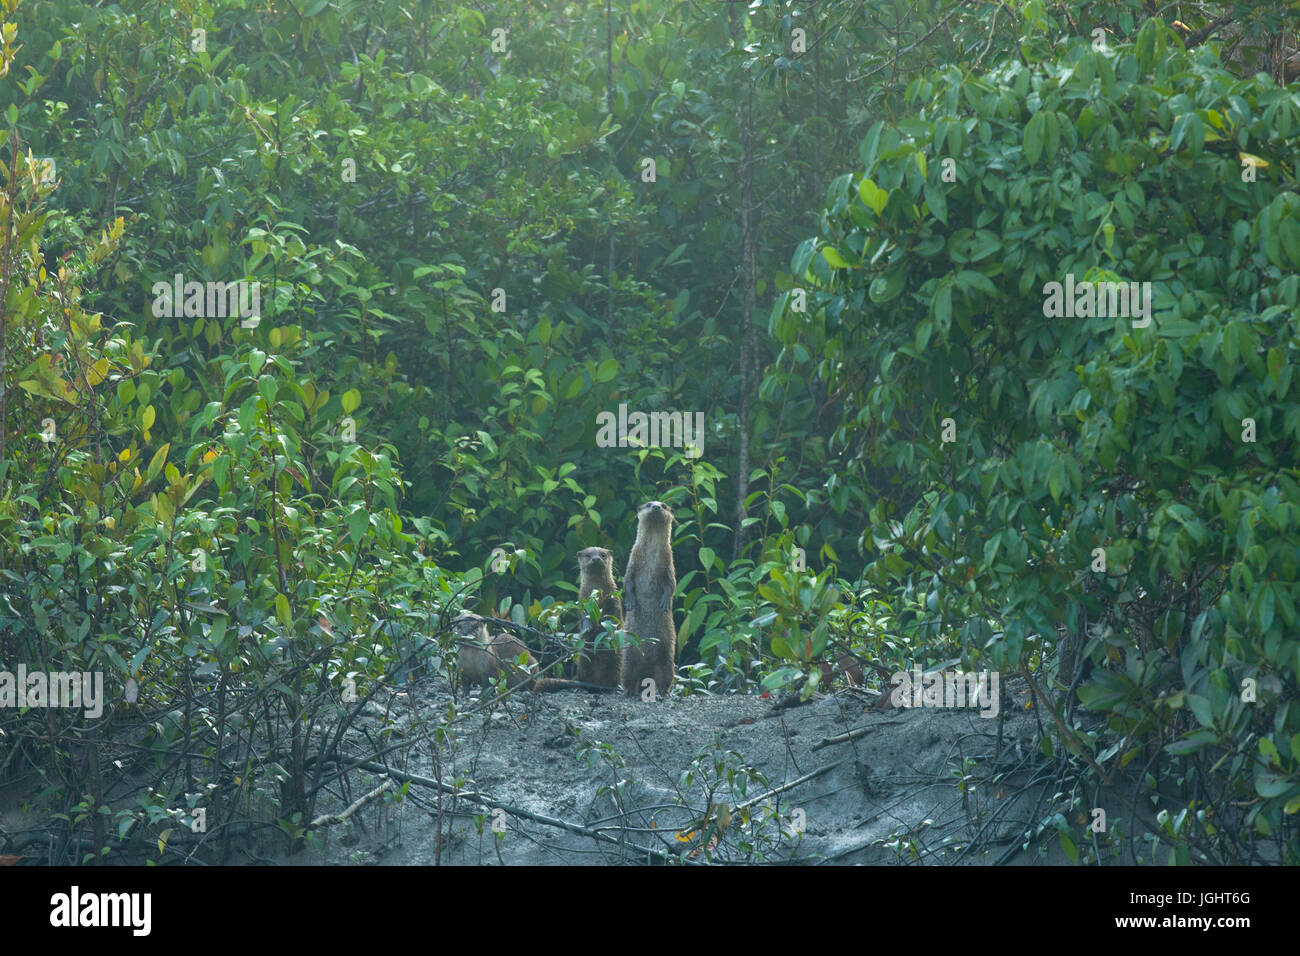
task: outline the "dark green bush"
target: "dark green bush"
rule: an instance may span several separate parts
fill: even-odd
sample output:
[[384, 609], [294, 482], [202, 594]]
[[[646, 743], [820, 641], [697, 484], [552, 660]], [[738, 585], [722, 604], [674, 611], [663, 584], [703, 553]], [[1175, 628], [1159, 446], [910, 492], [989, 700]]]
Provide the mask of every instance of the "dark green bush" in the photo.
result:
[[[1041, 66], [1010, 61], [983, 75], [951, 69], [909, 87], [916, 113], [892, 126], [877, 123], [862, 145], [862, 172], [839, 177], [830, 188], [824, 234], [797, 249], [793, 272], [813, 291], [807, 317], [790, 310], [788, 291], [773, 310], [772, 331], [788, 346], [800, 341], [822, 358], [816, 370], [862, 412], [845, 425], [844, 444], [860, 450], [845, 481], [883, 467], [889, 475], [873, 513], [870, 576], [888, 599], [916, 595], [929, 611], [917, 624], [927, 640], [958, 634], [968, 658], [1042, 679], [1046, 653], [1059, 639], [1078, 647], [1097, 665], [1078, 693], [1085, 706], [1106, 716], [1106, 727], [1060, 727], [1107, 774], [1141, 757], [1153, 739], [1165, 749], [1161, 781], [1178, 776], [1189, 808], [1213, 813], [1199, 818], [1202, 859], [1246, 859], [1252, 833], [1281, 835], [1293, 859], [1300, 859], [1296, 824], [1300, 803], [1300, 618], [1300, 488], [1296, 452], [1300, 431], [1300, 205], [1293, 165], [1300, 139], [1300, 97], [1261, 76], [1241, 80], [1221, 68], [1211, 50], [1184, 51], [1168, 27], [1148, 21], [1131, 44], [1101, 48], [1075, 40]], [[1154, 295], [1153, 319], [1044, 316], [1044, 286], [1072, 274], [1081, 281], [1150, 282]]]

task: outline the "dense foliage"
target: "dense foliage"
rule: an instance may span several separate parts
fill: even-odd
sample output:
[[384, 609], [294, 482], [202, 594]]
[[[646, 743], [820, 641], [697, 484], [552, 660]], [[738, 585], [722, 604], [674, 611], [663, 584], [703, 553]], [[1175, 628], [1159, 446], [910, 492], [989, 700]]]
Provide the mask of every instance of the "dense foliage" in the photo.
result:
[[[1300, 134], [1293, 27], [1283, 11], [1233, 4], [1150, 13], [1142, 3], [983, 5], [895, 0], [701, 5], [660, 0], [502, 4], [345, 0], [98, 3], [0, 0], [5, 15], [0, 282], [0, 666], [105, 671], [111, 704], [101, 720], [0, 711], [0, 773], [40, 773], [62, 823], [60, 859], [109, 850], [110, 834], [155, 836], [173, 808], [204, 802], [221, 822], [265, 814], [299, 836], [338, 738], [320, 737], [313, 720], [394, 679], [462, 603], [535, 624], [575, 592], [575, 551], [600, 544], [626, 560], [637, 503], [658, 496], [676, 507], [680, 638], [691, 690], [817, 689], [828, 649], [845, 649], [890, 671], [958, 656], [1025, 676], [1050, 721], [1044, 745], [1080, 783], [1144, 768], [1174, 860], [1300, 859], [1298, 511], [1300, 206], [1293, 159]], [[1045, 316], [1043, 285], [1074, 280], [1151, 283], [1152, 319]], [[597, 415], [620, 409], [704, 416], [703, 449], [601, 447]], [[160, 301], [178, 274], [182, 283], [260, 283], [259, 317]], [[157, 774], [145, 788], [114, 787], [100, 745], [128, 736]]]
[[[1191, 761], [1166, 772], [1187, 775], [1202, 796], [1200, 825], [1214, 832], [1206, 802], [1228, 820], [1228, 801], [1249, 806], [1244, 822], [1269, 835], [1300, 810], [1300, 711], [1296, 700], [1300, 491], [1295, 450], [1300, 434], [1300, 395], [1292, 372], [1300, 356], [1300, 231], [1293, 157], [1300, 142], [1300, 98], [1262, 77], [1237, 79], [1206, 49], [1186, 54], [1169, 28], [1150, 20], [1124, 48], [1075, 40], [1049, 63], [1031, 67], [1013, 60], [982, 76], [949, 71], [910, 86], [915, 118], [867, 133], [861, 173], [842, 176], [831, 186], [825, 244], [809, 240], [795, 254], [794, 271], [817, 287], [814, 329], [789, 309], [773, 315], [776, 334], [822, 357], [818, 369], [860, 412], [843, 426], [845, 437], [895, 480], [872, 508], [871, 539], [879, 550], [868, 577], [888, 592], [914, 595], [925, 609], [911, 627], [922, 641], [958, 635], [963, 651], [1008, 671], [1040, 658], [1052, 644], [1090, 635], [1084, 654], [1117, 666], [1095, 670], [1078, 692], [1086, 707], [1111, 715], [1105, 730], [1060, 729], [1104, 771], [1141, 757], [1154, 737]], [[1149, 283], [1149, 316], [1079, 299], [1068, 317], [1049, 307], [1050, 283]]]

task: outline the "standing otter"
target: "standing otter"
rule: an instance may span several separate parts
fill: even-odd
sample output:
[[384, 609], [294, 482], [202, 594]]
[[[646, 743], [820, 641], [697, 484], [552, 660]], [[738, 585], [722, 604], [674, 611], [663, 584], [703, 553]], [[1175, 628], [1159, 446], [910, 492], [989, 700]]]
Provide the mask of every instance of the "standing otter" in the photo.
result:
[[[586, 600], [594, 590], [598, 593], [601, 616], [621, 624], [623, 615], [621, 600], [615, 592], [616, 586], [613, 575], [613, 555], [608, 549], [592, 547], [578, 552], [580, 572], [579, 596]], [[581, 627], [584, 638], [584, 649], [578, 657], [577, 676], [580, 681], [611, 687], [618, 687], [620, 683], [620, 652], [609, 646], [599, 648], [595, 647], [595, 638], [604, 632], [599, 621], [592, 622], [584, 616]]]
[[630, 695], [640, 694], [644, 678], [653, 678], [656, 695], [665, 695], [670, 691], [674, 676], [676, 632], [673, 618], [672, 599], [676, 586], [675, 569], [671, 546], [671, 535], [674, 519], [672, 508], [662, 502], [652, 501], [638, 507], [638, 523], [636, 539], [630, 554], [624, 581], [625, 629], [641, 639], [640, 647], [625, 646], [622, 653], [621, 678], [624, 691]]

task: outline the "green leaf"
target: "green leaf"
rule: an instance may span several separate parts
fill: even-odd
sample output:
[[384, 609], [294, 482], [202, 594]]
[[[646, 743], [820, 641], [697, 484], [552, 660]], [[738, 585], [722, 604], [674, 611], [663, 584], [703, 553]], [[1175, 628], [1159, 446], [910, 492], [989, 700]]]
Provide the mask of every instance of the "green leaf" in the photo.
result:
[[597, 366], [595, 374], [595, 381], [599, 383], [604, 383], [614, 380], [619, 370], [619, 364], [617, 360], [612, 358], [607, 358]]
[[823, 256], [832, 267], [839, 269], [849, 268], [849, 264], [834, 247], [826, 246], [821, 251]]
[[860, 181], [858, 189], [859, 195], [865, 205], [878, 215], [882, 213], [888, 201], [889, 195], [888, 191], [880, 188], [869, 178], [864, 178]]
[[369, 525], [369, 514], [363, 509], [356, 509], [350, 518], [348, 526], [350, 536], [355, 544], [359, 545]]
[[1269, 772], [1257, 772], [1255, 778], [1255, 790], [1261, 796], [1269, 799], [1281, 796], [1289, 792], [1294, 785], [1288, 776]]
[[924, 351], [933, 331], [933, 322], [928, 318], [919, 321], [916, 331], [915, 343], [917, 351]]
[[1287, 218], [1278, 223], [1276, 232], [1282, 248], [1293, 267], [1300, 268], [1300, 224], [1293, 219]]
[[883, 304], [893, 300], [902, 292], [905, 282], [905, 265], [901, 263], [891, 271], [873, 280], [869, 289], [869, 294], [872, 301], [878, 304]]
[[946, 197], [941, 185], [927, 181], [924, 190], [925, 202], [931, 214], [940, 222], [946, 225], [948, 221]]
[[1214, 745], [1217, 741], [1217, 735], [1211, 730], [1202, 729], [1192, 732], [1185, 738], [1168, 744], [1164, 749], [1169, 753], [1175, 755], [1186, 755], [1196, 753], [1206, 748]]
[[147, 484], [155, 478], [162, 469], [167, 457], [170, 447], [170, 443], [165, 443], [154, 454], [146, 471], [144, 482]]
[[1059, 832], [1059, 838], [1062, 848], [1066, 855], [1072, 862], [1077, 864], [1079, 861], [1079, 853], [1074, 842], [1066, 832], [1063, 830]]
[[811, 237], [797, 245], [791, 261], [791, 271], [794, 276], [801, 277], [806, 273], [816, 249], [816, 237]]
[[225, 615], [219, 615], [211, 624], [208, 637], [214, 649], [220, 651], [221, 644], [223, 643], [229, 624], [229, 617]]
[[1023, 140], [1023, 148], [1026, 161], [1030, 165], [1036, 164], [1043, 151], [1045, 132], [1045, 114], [1041, 111], [1034, 114], [1026, 125]]
[[1059, 504], [1066, 477], [1065, 460], [1059, 456], [1054, 459], [1049, 471], [1048, 480], [1049, 491], [1054, 501]]
[[1169, 140], [1169, 149], [1175, 152], [1179, 149], [1186, 135], [1188, 124], [1189, 114], [1183, 114], [1176, 119], [1172, 125]]
[[1044, 125], [1046, 133], [1046, 153], [1049, 158], [1056, 156], [1059, 150], [1061, 131], [1061, 124], [1059, 116], [1054, 111], [1045, 113]]
[[1268, 631], [1274, 621], [1275, 613], [1275, 600], [1272, 588], [1266, 583], [1261, 583], [1259, 593], [1256, 601], [1255, 611], [1258, 621], [1260, 633]]
[[276, 616], [280, 624], [285, 627], [289, 627], [291, 622], [291, 614], [289, 602], [285, 595], [281, 593], [277, 593], [274, 601]]
[[1206, 697], [1195, 694], [1188, 694], [1187, 700], [1188, 705], [1199, 722], [1204, 728], [1214, 728], [1214, 721], [1209, 701]]
[[341, 397], [342, 408], [345, 414], [350, 414], [358, 408], [360, 403], [361, 398], [359, 390], [353, 389], [344, 393]]
[[932, 305], [932, 315], [940, 331], [946, 335], [950, 329], [952, 313], [952, 286], [946, 282], [940, 286], [935, 295]]

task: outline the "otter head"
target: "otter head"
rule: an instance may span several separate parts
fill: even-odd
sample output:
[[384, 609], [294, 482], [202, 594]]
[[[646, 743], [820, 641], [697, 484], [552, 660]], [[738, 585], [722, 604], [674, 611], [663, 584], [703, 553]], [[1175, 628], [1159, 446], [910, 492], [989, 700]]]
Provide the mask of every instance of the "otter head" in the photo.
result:
[[466, 613], [462, 613], [451, 622], [452, 631], [460, 636], [486, 638], [487, 634], [486, 623], [480, 620], [477, 616]]
[[674, 520], [673, 508], [658, 500], [644, 503], [639, 507], [637, 512], [639, 525], [644, 526], [651, 530], [670, 531]]
[[603, 565], [612, 571], [613, 563], [613, 553], [607, 549], [598, 547], [591, 547], [579, 551], [577, 555], [579, 561], [580, 569], [585, 570], [590, 569], [594, 570]]

